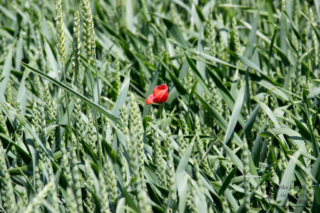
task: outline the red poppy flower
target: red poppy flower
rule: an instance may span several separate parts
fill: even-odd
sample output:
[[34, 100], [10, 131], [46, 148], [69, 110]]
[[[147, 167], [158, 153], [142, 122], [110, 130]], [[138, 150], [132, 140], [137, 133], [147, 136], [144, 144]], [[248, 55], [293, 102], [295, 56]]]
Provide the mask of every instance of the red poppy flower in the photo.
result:
[[166, 101], [168, 97], [168, 88], [166, 84], [162, 84], [154, 88], [153, 94], [150, 94], [148, 98], [146, 101], [147, 105], [149, 105], [153, 103], [162, 103]]

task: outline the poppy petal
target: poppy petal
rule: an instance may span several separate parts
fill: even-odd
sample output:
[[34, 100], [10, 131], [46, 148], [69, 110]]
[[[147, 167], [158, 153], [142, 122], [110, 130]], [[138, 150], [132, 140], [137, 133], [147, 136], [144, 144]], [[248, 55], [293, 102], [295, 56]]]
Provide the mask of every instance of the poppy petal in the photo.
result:
[[159, 91], [158, 91], [156, 96], [154, 96], [153, 102], [156, 103], [162, 103], [166, 101], [168, 97], [168, 89], [163, 90]]
[[164, 102], [166, 102], [168, 98], [168, 88], [167, 88], [164, 93], [160, 98], [161, 103]]
[[154, 95], [152, 94], [150, 94], [148, 98], [146, 100], [147, 105], [149, 105], [153, 103]]
[[168, 89], [167, 85], [165, 84], [161, 84], [163, 85], [160, 85], [156, 87], [155, 87], [153, 92], [154, 96], [157, 96], [158, 92]]

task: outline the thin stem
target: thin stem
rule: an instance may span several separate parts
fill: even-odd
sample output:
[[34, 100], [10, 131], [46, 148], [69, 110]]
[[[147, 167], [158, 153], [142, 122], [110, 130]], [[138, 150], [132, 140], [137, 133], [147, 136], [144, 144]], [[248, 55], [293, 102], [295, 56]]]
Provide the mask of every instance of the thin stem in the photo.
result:
[[[95, 53], [94, 58], [96, 72], [96, 76], [97, 88], [98, 100], [98, 104], [99, 106], [101, 102], [100, 98], [101, 99], [100, 91], [99, 86], [99, 78], [98, 73], [97, 62], [96, 55]], [[101, 115], [100, 118], [101, 126], [103, 127], [103, 119]], [[102, 135], [103, 133], [103, 128], [102, 129]]]
[[96, 55], [94, 55], [95, 66], [96, 72], [96, 77], [97, 87], [98, 99], [98, 103], [100, 106], [100, 92], [98, 80], [99, 80], [98, 71], [97, 66], [97, 62]]
[[[97, 86], [98, 102], [99, 107], [100, 105], [100, 101], [101, 97], [100, 97], [99, 80], [97, 64], [96, 54], [95, 53], [94, 58], [96, 73], [96, 80]], [[99, 161], [101, 162], [100, 164], [102, 167], [101, 155], [102, 157], [102, 149], [101, 151], [102, 146], [101, 141], [100, 141], [98, 136], [99, 136], [97, 131], [97, 136], [98, 140], [97, 138], [99, 153]], [[101, 115], [100, 118], [101, 126], [103, 127], [103, 119]], [[103, 128], [102, 129], [102, 135], [103, 133]]]
[[162, 118], [161, 113], [162, 115], [161, 105], [162, 105], [161, 103], [159, 108], [160, 112], [160, 119], [161, 131], [162, 129]]
[[[66, 92], [66, 106], [68, 121], [68, 127], [70, 136], [70, 140], [72, 144], [72, 130], [71, 123], [70, 114], [68, 109], [69, 103], [69, 94], [70, 93]], [[62, 64], [62, 68], [64, 77], [64, 83], [66, 86], [66, 77], [65, 66], [66, 65]], [[79, 150], [79, 143], [77, 139], [77, 152], [78, 160], [80, 159]]]
[[[80, 160], [80, 153], [79, 146], [80, 140], [79, 133], [79, 129], [77, 129], [76, 132], [77, 146], [77, 152], [78, 160]], [[77, 86], [75, 86], [77, 90], [78, 93], [79, 91], [79, 82], [77, 82], [76, 78], [75, 80], [75, 85]], [[76, 119], [76, 122], [80, 122], [80, 121]], [[77, 71], [79, 74], [79, 67]]]

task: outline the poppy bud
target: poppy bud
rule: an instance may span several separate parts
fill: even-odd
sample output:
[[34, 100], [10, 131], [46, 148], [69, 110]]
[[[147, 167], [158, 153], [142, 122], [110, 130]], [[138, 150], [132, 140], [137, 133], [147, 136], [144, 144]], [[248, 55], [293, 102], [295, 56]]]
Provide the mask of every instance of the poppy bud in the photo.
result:
[[150, 94], [146, 100], [147, 105], [149, 105], [153, 103], [162, 103], [166, 101], [168, 97], [168, 88], [166, 84], [162, 84], [154, 88], [153, 94]]

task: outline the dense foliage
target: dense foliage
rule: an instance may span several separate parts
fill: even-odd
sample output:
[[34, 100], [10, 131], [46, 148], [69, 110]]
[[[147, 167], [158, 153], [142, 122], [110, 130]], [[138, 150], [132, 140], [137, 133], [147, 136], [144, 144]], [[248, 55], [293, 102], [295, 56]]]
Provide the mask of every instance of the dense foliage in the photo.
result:
[[[55, 0], [0, 0], [0, 174], [0, 212], [140, 212], [199, 212], [320, 212], [319, 170], [320, 156], [319, 67], [320, 9], [318, 1], [281, 0], [277, 1], [230, 0], [226, 1], [192, 0]], [[166, 83], [170, 93], [166, 102], [147, 105], [146, 100], [155, 87]]]

